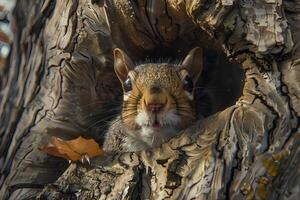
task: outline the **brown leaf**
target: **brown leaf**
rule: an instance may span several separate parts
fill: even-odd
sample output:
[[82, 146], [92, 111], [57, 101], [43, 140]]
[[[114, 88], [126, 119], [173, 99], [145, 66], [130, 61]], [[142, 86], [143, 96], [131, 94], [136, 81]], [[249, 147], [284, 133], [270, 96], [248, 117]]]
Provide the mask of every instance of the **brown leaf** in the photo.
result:
[[78, 137], [77, 139], [66, 141], [60, 139], [56, 137], [52, 137], [52, 141], [46, 146], [39, 148], [42, 151], [51, 155], [58, 157], [64, 158], [68, 160], [75, 161], [80, 160], [81, 156], [86, 155], [87, 155], [91, 158], [97, 156], [103, 155], [103, 151], [95, 141], [94, 139], [86, 139], [82, 137]]
[[9, 35], [8, 35], [2, 31], [0, 29], [0, 41], [8, 44], [9, 42], [10, 44], [10, 39]]
[[6, 59], [5, 58], [1, 58], [1, 55], [0, 57], [0, 70], [4, 69], [6, 66]]

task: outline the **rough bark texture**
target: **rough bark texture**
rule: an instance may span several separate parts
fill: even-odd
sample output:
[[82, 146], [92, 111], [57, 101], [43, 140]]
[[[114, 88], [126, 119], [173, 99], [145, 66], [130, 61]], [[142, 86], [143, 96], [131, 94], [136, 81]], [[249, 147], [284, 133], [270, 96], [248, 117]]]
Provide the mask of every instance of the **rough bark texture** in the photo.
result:
[[[300, 100], [299, 47], [300, 3], [296, 1], [264, 0], [235, 1], [231, 0], [206, 1], [202, 0], [114, 0], [100, 1], [79, 0], [53, 1], [20, 1], [13, 12], [18, 26], [10, 58], [9, 70], [1, 74], [0, 112], [0, 164], [1, 168], [0, 187], [0, 197], [14, 199], [34, 198], [38, 195], [42, 199], [225, 199], [298, 199], [300, 195], [300, 134], [299, 130]], [[180, 58], [196, 44], [208, 48], [212, 55], [221, 47], [229, 59], [239, 63], [245, 72], [245, 77], [242, 95], [235, 104], [231, 105], [235, 95], [239, 93], [240, 79], [233, 80], [234, 90], [228, 96], [218, 94], [222, 99], [214, 98], [210, 110], [197, 109], [204, 112], [207, 117], [161, 147], [150, 152], [127, 153], [119, 155], [111, 155], [93, 160], [91, 166], [72, 165], [67, 169], [66, 162], [43, 154], [36, 148], [48, 142], [51, 134], [67, 139], [81, 135], [94, 138], [101, 142], [105, 121], [110, 119], [115, 110], [120, 94], [112, 66], [112, 48], [118, 47], [126, 50], [131, 57], [138, 61], [146, 56]], [[214, 72], [207, 70], [200, 84], [222, 88], [234, 72], [241, 78], [242, 74], [222, 63], [217, 63]], [[204, 96], [198, 95], [199, 103], [213, 97], [214, 92]], [[46, 183], [51, 183], [41, 191]], [[216, 110], [222, 110], [212, 115]]]

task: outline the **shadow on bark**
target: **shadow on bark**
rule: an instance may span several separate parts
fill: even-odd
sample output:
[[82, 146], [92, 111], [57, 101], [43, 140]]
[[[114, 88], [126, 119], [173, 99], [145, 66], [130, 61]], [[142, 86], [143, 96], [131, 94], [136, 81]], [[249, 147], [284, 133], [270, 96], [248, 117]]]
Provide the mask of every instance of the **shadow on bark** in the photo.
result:
[[[17, 26], [9, 62], [9, 71], [2, 76], [0, 99], [0, 167], [0, 196], [4, 199], [24, 199], [37, 197], [41, 199], [226, 199], [293, 199], [299, 198], [299, 125], [298, 120], [300, 105], [298, 73], [299, 3], [294, 1], [203, 1], [199, 0], [187, 1], [167, 0], [149, 1], [145, 0], [131, 1], [116, 0], [98, 1], [81, 0], [59, 1], [30, 1], [18, 1], [13, 13]], [[79, 136], [92, 137], [101, 143], [106, 124], [118, 111], [121, 92], [116, 86], [118, 82], [113, 72], [112, 49], [116, 47], [124, 49], [136, 61], [152, 58], [166, 57], [180, 60], [193, 46], [201, 46], [206, 49], [204, 74], [198, 84], [202, 89], [197, 92], [198, 112], [206, 117], [161, 147], [150, 152], [127, 153], [94, 159], [90, 167], [74, 164], [69, 166], [66, 162], [43, 154], [36, 149], [48, 142], [51, 134], [68, 140]], [[228, 61], [240, 64], [240, 68]]]

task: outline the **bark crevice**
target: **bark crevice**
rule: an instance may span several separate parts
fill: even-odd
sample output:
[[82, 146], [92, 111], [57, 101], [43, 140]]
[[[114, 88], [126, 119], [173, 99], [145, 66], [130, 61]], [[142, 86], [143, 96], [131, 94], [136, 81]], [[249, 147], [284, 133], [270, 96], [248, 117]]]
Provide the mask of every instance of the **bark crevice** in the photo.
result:
[[[167, 0], [149, 1], [145, 0], [129, 1], [117, 0], [97, 1], [81, 0], [59, 1], [38, 1], [30, 0], [27, 4], [19, 0], [13, 15], [17, 20], [17, 30], [10, 59], [10, 69], [1, 83], [0, 121], [2, 122], [0, 132], [0, 163], [3, 167], [0, 176], [0, 197], [14, 199], [37, 198], [44, 199], [237, 199], [294, 199], [299, 196], [299, 133], [300, 91], [298, 66], [299, 20], [300, 3], [292, 1], [285, 2], [263, 0], [243, 1], [225, 0], [209, 1], [195, 0], [189, 1]], [[159, 148], [144, 152], [110, 155], [92, 160], [91, 167], [73, 163], [67, 168], [67, 163], [39, 152], [37, 148], [47, 143], [52, 135], [67, 139], [83, 136], [92, 137], [101, 143], [106, 124], [100, 119], [110, 119], [115, 112], [108, 110], [120, 103], [120, 90], [115, 88], [118, 83], [113, 71], [112, 49], [116, 47], [122, 48], [135, 60], [143, 60], [147, 57], [168, 57], [180, 60], [186, 52], [196, 45], [206, 48], [206, 64], [214, 69], [205, 68], [203, 78], [198, 85], [215, 86], [223, 90], [229, 78], [234, 78], [232, 92], [228, 95], [209, 92], [205, 98], [197, 97], [202, 100], [216, 103], [205, 114], [206, 118], [199, 121]], [[231, 64], [226, 64], [224, 59], [217, 64], [208, 59], [218, 55], [221, 49], [226, 53], [227, 58], [240, 64], [245, 73], [245, 77]], [[34, 15], [29, 15], [27, 11], [36, 11]], [[48, 184], [41, 192], [40, 186]], [[242, 94], [238, 91], [243, 85]]]

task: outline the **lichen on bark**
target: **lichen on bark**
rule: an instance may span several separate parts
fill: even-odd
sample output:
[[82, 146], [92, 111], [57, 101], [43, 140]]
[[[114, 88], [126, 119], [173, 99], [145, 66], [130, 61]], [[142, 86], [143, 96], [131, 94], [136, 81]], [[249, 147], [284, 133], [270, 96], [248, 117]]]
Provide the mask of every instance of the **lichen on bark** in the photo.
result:
[[[40, 1], [36, 4], [20, 5], [16, 7], [21, 12], [24, 8], [40, 9], [42, 12], [30, 17], [23, 14], [29, 25], [18, 23], [20, 43], [16, 43], [11, 58], [16, 57], [18, 62], [11, 60], [11, 65], [16, 71], [11, 70], [1, 104], [1, 120], [6, 116], [17, 115], [4, 120], [0, 134], [1, 148], [9, 146], [9, 150], [1, 149], [0, 154], [2, 163], [0, 196], [14, 198], [37, 197], [43, 199], [216, 199], [296, 199], [299, 195], [299, 155], [299, 77], [297, 68], [299, 57], [298, 49], [299, 37], [298, 33], [300, 5], [297, 1], [264, 0], [238, 1], [223, 0], [209, 1], [195, 0], [183, 1], [179, 0], [137, 1], [110, 0], [104, 1], [72, 0], [68, 1]], [[73, 163], [55, 183], [55, 180], [66, 167], [62, 165], [52, 178], [48, 177], [58, 168], [47, 164], [53, 159], [35, 150], [36, 147], [48, 141], [50, 134], [58, 135], [66, 139], [82, 135], [92, 137], [100, 141], [104, 129], [96, 129], [86, 117], [94, 108], [101, 112], [107, 111], [108, 103], [121, 93], [114, 88], [118, 81], [113, 77], [112, 61], [112, 48], [117, 47], [125, 49], [132, 58], [137, 60], [142, 59], [144, 55], [179, 57], [195, 45], [216, 50], [222, 49], [230, 60], [239, 64], [245, 72], [245, 77], [242, 94], [234, 104], [226, 108], [219, 106], [219, 112], [210, 114], [159, 148], [142, 152], [116, 154], [94, 159], [89, 167]], [[6, 107], [9, 95], [19, 97], [13, 99], [11, 106]], [[11, 85], [19, 79], [19, 91]], [[39, 177], [41, 174], [47, 177], [43, 183]], [[224, 70], [221, 64], [217, 66], [218, 71]], [[230, 79], [229, 69], [227, 68], [226, 78]], [[217, 80], [222, 83], [224, 79], [218, 75]], [[55, 160], [53, 165], [64, 162]], [[41, 33], [34, 32], [38, 26]], [[29, 177], [23, 170], [28, 173], [34, 171]], [[45, 183], [49, 184], [40, 192]], [[16, 109], [12, 105], [21, 105]], [[33, 164], [29, 168], [28, 161]], [[23, 179], [16, 181], [21, 175]], [[27, 183], [31, 177], [32, 182]]]

